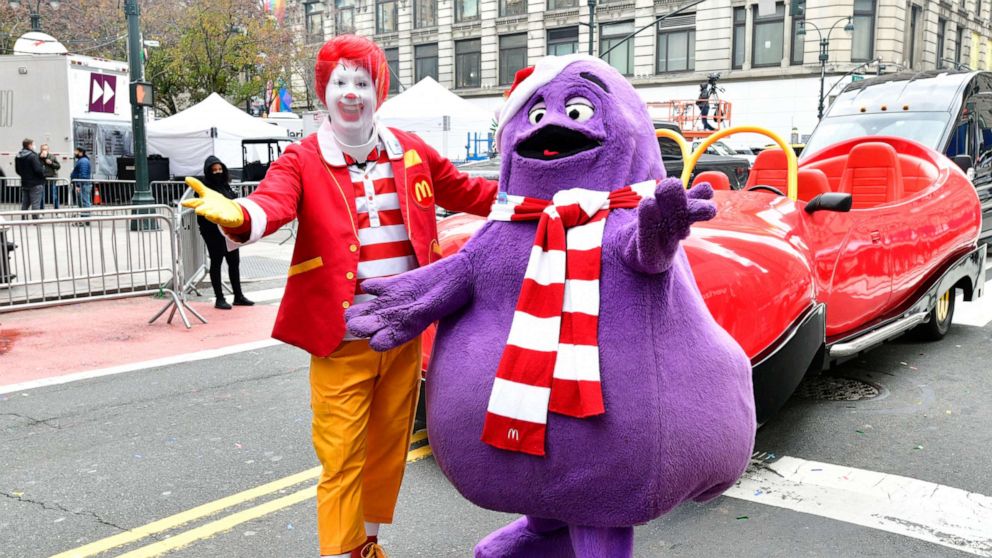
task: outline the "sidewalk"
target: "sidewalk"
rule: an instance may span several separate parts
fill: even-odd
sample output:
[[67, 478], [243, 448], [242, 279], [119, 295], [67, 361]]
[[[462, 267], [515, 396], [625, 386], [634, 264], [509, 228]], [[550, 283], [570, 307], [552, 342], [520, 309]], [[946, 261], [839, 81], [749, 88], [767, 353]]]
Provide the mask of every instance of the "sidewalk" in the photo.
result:
[[208, 302], [192, 302], [192, 306], [208, 320], [208, 324], [197, 323], [188, 331], [177, 317], [170, 325], [162, 318], [152, 325], [146, 322], [166, 301], [145, 297], [130, 299], [93, 302], [16, 312], [0, 315], [0, 386], [8, 385], [79, 372], [139, 362], [186, 353], [269, 339], [277, 308], [271, 304], [261, 304], [251, 307], [237, 307], [229, 311], [217, 310]]
[[[165, 315], [152, 325], [146, 322], [168, 301], [148, 296], [88, 302], [0, 314], [0, 386], [4, 386], [81, 372], [269, 339], [277, 308], [276, 302], [279, 286], [283, 285], [292, 255], [293, 244], [288, 231], [280, 231], [265, 239], [241, 249], [242, 275], [249, 298], [253, 289], [266, 289], [261, 304], [251, 307], [237, 307], [230, 311], [214, 310], [209, 278], [204, 276], [199, 287], [201, 297], [191, 297], [190, 305], [208, 320], [209, 324], [201, 324], [193, 318], [193, 329], [187, 330], [177, 316], [171, 325], [165, 323]], [[36, 232], [52, 243], [58, 235], [64, 235], [70, 240], [90, 235], [111, 242], [130, 237], [134, 243], [160, 239], [168, 253], [168, 241], [164, 232], [131, 233], [108, 222], [102, 235], [94, 229], [47, 226]], [[35, 264], [40, 268], [64, 269], [64, 254], [46, 254], [47, 258]], [[12, 295], [0, 284], [0, 305]], [[226, 268], [222, 276], [226, 283], [228, 277]]]

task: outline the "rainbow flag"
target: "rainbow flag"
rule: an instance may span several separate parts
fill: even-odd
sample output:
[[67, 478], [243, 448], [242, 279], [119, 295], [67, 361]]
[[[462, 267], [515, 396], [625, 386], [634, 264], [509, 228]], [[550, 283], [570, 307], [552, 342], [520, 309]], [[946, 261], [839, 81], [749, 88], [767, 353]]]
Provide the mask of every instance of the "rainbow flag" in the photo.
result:
[[285, 87], [279, 89], [278, 94], [273, 96], [272, 102], [269, 108], [269, 113], [282, 112], [292, 112], [292, 93]]
[[265, 12], [273, 15], [278, 21], [282, 22], [285, 16], [286, 0], [262, 0], [262, 5]]

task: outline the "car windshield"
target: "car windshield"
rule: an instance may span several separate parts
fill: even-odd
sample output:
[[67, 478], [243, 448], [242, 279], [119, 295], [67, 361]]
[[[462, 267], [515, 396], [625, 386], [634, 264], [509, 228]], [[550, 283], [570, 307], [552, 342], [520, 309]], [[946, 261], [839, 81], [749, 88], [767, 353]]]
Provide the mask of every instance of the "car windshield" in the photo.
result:
[[943, 134], [951, 117], [948, 112], [896, 112], [890, 113], [857, 114], [825, 118], [818, 126], [803, 151], [804, 155], [809, 156], [833, 144], [850, 139], [865, 136], [893, 136], [913, 140], [931, 148], [939, 150], [938, 142]]
[[[723, 142], [717, 141], [707, 149], [707, 153], [713, 155], [728, 156], [732, 157], [737, 156], [737, 153]], [[702, 144], [701, 140], [693, 143], [692, 147], [695, 151]]]

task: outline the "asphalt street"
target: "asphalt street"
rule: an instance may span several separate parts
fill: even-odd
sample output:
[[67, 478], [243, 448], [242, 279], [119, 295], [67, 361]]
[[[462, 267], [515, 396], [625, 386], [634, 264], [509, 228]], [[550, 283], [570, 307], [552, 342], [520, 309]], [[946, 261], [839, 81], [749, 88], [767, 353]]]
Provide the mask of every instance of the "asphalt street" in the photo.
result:
[[[0, 556], [15, 558], [47, 557], [83, 547], [78, 556], [278, 557], [317, 556], [313, 491], [316, 461], [310, 443], [306, 354], [284, 345], [230, 355], [0, 395]], [[942, 342], [925, 344], [902, 338], [839, 367], [809, 386], [757, 434], [756, 449], [773, 462], [779, 455], [900, 476], [992, 496], [989, 465], [992, 442], [992, 327], [956, 326]], [[916, 536], [893, 533], [827, 514], [797, 512], [778, 502], [764, 504], [758, 489], [750, 499], [726, 495], [706, 504], [687, 504], [665, 517], [637, 528], [636, 557], [703, 557], [910, 556], [917, 557], [992, 556], [992, 523], [987, 538], [959, 550]], [[458, 496], [420, 443], [411, 455], [394, 526], [384, 528], [381, 538], [391, 557], [468, 557], [476, 540], [514, 518], [480, 509]], [[863, 380], [880, 392], [877, 398], [832, 402], [814, 394], [827, 392], [836, 378]]]

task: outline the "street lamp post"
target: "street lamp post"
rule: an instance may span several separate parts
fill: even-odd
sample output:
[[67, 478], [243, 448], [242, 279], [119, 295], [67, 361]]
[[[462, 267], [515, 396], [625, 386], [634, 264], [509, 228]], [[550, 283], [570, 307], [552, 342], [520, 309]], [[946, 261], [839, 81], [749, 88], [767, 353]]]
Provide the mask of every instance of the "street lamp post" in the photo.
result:
[[[40, 11], [42, 0], [35, 0], [33, 9], [31, 6], [31, 0], [27, 0], [27, 3], [30, 10], [31, 30], [36, 32], [41, 31], [41, 18]], [[13, 9], [19, 8], [21, 4], [21, 0], [9, 0], [8, 4]], [[49, 0], [48, 5], [53, 9], [58, 9], [61, 0]]]
[[[139, 105], [133, 97], [131, 101], [132, 123], [132, 132], [134, 148], [135, 178], [135, 187], [132, 203], [137, 205], [154, 203], [149, 182], [145, 128], [144, 107]], [[143, 82], [144, 78], [142, 58], [142, 43], [140, 34], [139, 19], [140, 13], [137, 0], [125, 0], [125, 11], [128, 27], [129, 67], [130, 79], [132, 84]]]
[[836, 21], [830, 28], [827, 33], [826, 37], [824, 37], [819, 27], [812, 23], [803, 20], [797, 33], [798, 36], [806, 36], [806, 26], [812, 27], [817, 33], [820, 47], [819, 60], [821, 68], [820, 77], [820, 89], [818, 109], [818, 119], [822, 121], [825, 100], [824, 95], [825, 71], [826, 65], [829, 59], [829, 42], [830, 36], [839, 23], [846, 22], [843, 28], [846, 32], [852, 32], [854, 28], [852, 17], [843, 17]]
[[593, 57], [594, 54], [594, 46], [595, 24], [596, 9], [597, 5], [597, 0], [588, 0], [588, 9], [589, 7], [588, 22], [589, 31], [588, 40], [588, 54]]

